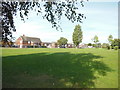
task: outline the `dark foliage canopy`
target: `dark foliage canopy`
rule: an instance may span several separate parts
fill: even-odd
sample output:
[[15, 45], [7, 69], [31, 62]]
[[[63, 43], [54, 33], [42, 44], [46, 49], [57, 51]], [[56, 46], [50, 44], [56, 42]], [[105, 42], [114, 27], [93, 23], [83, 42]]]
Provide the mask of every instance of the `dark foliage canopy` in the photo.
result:
[[43, 15], [42, 14], [43, 19], [45, 19], [49, 22], [50, 22], [53, 28], [57, 28], [55, 29], [57, 30], [61, 29], [59, 24], [59, 20], [60, 21], [62, 16], [64, 16], [69, 20], [74, 23], [75, 22], [79, 22], [81, 23], [83, 18], [87, 18], [83, 15], [85, 14], [77, 13], [76, 10], [78, 9], [78, 5], [84, 6], [83, 4], [83, 0], [79, 1], [75, 0], [65, 0], [63, 1], [65, 2], [56, 0], [50, 1], [51, 0], [44, 1], [46, 0], [37, 1], [37, 2], [32, 0], [32, 1], [29, 0], [29, 3], [28, 0], [24, 1], [25, 2], [15, 1], [16, 2], [11, 1], [7, 1], [3, 0], [3, 2], [1, 2], [0, 6], [2, 7], [1, 14], [1, 19], [0, 17], [1, 21], [2, 29], [1, 31], [2, 35], [2, 40], [6, 42], [11, 40], [13, 38], [12, 33], [12, 32], [16, 31], [15, 25], [14, 24], [14, 20], [13, 16], [17, 15], [19, 13], [20, 16], [23, 21], [26, 19], [24, 18], [28, 18], [30, 11], [30, 10], [34, 10], [36, 13], [37, 14], [42, 13]]
[[98, 36], [96, 34], [93, 39], [92, 37], [92, 40], [96, 45], [99, 41]]

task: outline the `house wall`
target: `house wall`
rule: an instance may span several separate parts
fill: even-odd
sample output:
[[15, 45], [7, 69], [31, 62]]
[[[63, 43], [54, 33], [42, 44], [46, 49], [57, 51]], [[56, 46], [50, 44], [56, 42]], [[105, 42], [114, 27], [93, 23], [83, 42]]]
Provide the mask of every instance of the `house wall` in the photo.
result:
[[51, 46], [51, 48], [57, 48], [57, 44], [56, 43], [52, 43]]
[[20, 37], [16, 40], [15, 44], [18, 45], [22, 44], [19, 42], [22, 41], [22, 38]]
[[16, 40], [15, 45], [16, 45], [20, 48], [22, 48], [23, 44], [22, 43], [23, 41], [21, 37], [20, 37]]

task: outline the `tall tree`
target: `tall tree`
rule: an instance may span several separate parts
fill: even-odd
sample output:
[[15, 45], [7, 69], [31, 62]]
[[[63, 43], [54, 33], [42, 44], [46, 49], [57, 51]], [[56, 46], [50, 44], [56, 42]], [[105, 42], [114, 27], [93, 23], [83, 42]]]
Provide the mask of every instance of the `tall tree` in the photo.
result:
[[96, 44], [96, 46], [99, 41], [98, 36], [96, 34], [92, 40], [92, 41]]
[[67, 45], [68, 40], [66, 38], [62, 37], [57, 41], [57, 43], [60, 47], [65, 46], [66, 43]]
[[113, 38], [113, 36], [111, 35], [109, 35], [108, 40], [110, 44], [112, 44]]
[[81, 27], [78, 23], [78, 25], [76, 25], [72, 36], [73, 42], [74, 43], [77, 48], [78, 46], [82, 41], [83, 37]]
[[0, 11], [1, 11], [0, 16], [1, 14], [0, 21], [2, 22], [0, 22], [2, 26], [0, 27], [2, 27], [2, 31], [0, 31], [0, 32], [2, 35], [2, 40], [6, 41], [6, 42], [11, 39], [12, 35], [12, 31], [16, 31], [16, 28], [15, 28], [13, 16], [19, 14], [21, 18], [21, 20], [23, 20], [24, 22], [25, 18], [24, 20], [25, 16], [27, 19], [31, 10], [37, 11], [36, 12], [36, 14], [42, 13], [43, 14], [39, 14], [44, 18], [42, 19], [45, 19], [52, 24], [52, 27], [55, 27], [57, 30], [60, 29], [60, 25], [59, 23], [61, 19], [61, 18], [63, 15], [69, 20], [74, 23], [75, 22], [82, 22], [82, 19], [86, 17], [83, 16], [85, 15], [81, 13], [77, 13], [76, 10], [80, 9], [79, 8], [77, 4], [81, 4], [82, 8], [84, 6], [83, 4], [83, 0], [79, 1], [75, 0], [67, 0], [63, 1], [59, 0], [60, 1], [56, 0], [43, 0], [36, 2], [34, 1], [36, 0], [25, 0], [22, 2], [18, 1], [14, 2], [7, 0], [2, 0], [2, 2], [0, 2], [0, 7], [2, 7]]

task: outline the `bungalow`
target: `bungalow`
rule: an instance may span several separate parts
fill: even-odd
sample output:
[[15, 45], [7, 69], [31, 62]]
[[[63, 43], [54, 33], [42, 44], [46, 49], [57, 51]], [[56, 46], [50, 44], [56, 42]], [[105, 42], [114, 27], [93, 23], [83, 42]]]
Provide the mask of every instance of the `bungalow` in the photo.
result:
[[50, 42], [43, 42], [42, 41], [41, 46], [49, 47], [51, 44]]
[[57, 43], [55, 42], [49, 43], [51, 42], [43, 42], [42, 41], [41, 46], [44, 46], [48, 48], [57, 48]]
[[51, 48], [58, 48], [58, 46], [56, 42], [52, 42], [51, 45], [50, 49]]
[[81, 44], [80, 43], [79, 48], [88, 48], [88, 45], [86, 44]]
[[22, 36], [21, 36], [16, 40], [15, 45], [19, 47], [20, 48], [34, 47], [40, 47], [41, 43], [41, 40], [39, 38], [33, 37], [29, 37], [24, 35]]

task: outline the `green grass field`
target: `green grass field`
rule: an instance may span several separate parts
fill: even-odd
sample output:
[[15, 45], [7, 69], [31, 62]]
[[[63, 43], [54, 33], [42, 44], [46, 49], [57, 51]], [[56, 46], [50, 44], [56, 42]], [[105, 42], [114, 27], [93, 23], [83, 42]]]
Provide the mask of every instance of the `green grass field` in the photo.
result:
[[97, 49], [59, 49], [39, 48], [40, 49], [35, 48], [19, 49], [13, 48], [15, 49], [9, 48], [3, 48], [2, 51], [2, 58], [3, 56], [2, 63], [2, 70], [3, 88], [118, 88], [118, 52], [117, 50]]

